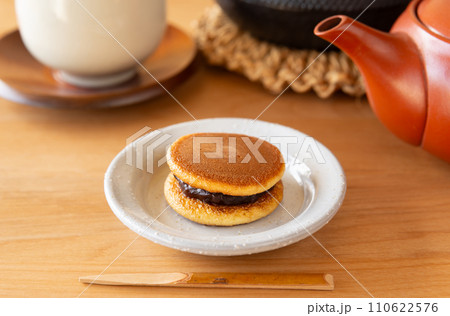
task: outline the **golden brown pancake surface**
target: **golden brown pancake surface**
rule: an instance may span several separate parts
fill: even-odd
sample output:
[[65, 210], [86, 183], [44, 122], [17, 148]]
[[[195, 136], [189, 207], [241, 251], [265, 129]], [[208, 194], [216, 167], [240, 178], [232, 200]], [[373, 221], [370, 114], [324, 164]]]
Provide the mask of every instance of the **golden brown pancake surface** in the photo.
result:
[[[268, 190], [280, 180], [284, 172], [285, 166], [281, 153], [275, 146], [258, 138], [240, 134], [214, 133], [198, 133], [184, 136], [175, 141], [169, 149], [167, 155], [169, 168], [182, 181], [195, 187], [211, 192], [218, 192], [229, 195], [239, 196], [256, 194]], [[218, 155], [210, 157], [216, 153]]]

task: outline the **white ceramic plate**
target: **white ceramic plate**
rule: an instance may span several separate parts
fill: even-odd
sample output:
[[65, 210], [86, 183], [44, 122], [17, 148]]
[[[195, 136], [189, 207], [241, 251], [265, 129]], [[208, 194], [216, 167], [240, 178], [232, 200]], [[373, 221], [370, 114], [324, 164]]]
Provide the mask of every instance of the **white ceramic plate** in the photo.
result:
[[[146, 238], [156, 243], [183, 251], [206, 255], [232, 256], [262, 252], [286, 246], [307, 237], [321, 228], [335, 215], [343, 200], [346, 188], [345, 175], [338, 161], [328, 149], [308, 136], [289, 127], [266, 122], [232, 118], [215, 118], [176, 124], [147, 134], [130, 144], [115, 157], [105, 175], [104, 187], [107, 200], [114, 213], [127, 227]], [[169, 172], [166, 162], [158, 168], [157, 161], [164, 158], [167, 147], [180, 136], [197, 132], [219, 132], [240, 133], [263, 138], [274, 143], [281, 137], [290, 144], [283, 149], [279, 146], [288, 164], [283, 178], [284, 188], [284, 197], [281, 206], [268, 216], [252, 223], [231, 227], [216, 227], [200, 225], [184, 218], [171, 209], [165, 200], [163, 192], [163, 183]], [[308, 159], [305, 153], [305, 145], [311, 154]], [[305, 155], [296, 155], [299, 151]]]

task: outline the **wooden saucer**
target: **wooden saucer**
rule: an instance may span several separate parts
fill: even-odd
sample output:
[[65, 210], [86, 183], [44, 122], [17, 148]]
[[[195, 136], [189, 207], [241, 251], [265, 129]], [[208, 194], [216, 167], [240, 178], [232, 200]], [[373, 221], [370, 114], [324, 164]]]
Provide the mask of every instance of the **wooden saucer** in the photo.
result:
[[[28, 51], [23, 44], [18, 29], [0, 38], [0, 96], [11, 101], [31, 105], [59, 108], [93, 108], [123, 106], [142, 101], [166, 93], [156, 81], [141, 67], [137, 66], [137, 75], [128, 81], [117, 86], [99, 89], [87, 89], [76, 87], [60, 81], [55, 78], [55, 71], [39, 63]], [[197, 52], [195, 44], [191, 37], [173, 25], [169, 25], [163, 38], [156, 52], [142, 63], [146, 68], [165, 88], [169, 90], [187, 79], [195, 70]]]

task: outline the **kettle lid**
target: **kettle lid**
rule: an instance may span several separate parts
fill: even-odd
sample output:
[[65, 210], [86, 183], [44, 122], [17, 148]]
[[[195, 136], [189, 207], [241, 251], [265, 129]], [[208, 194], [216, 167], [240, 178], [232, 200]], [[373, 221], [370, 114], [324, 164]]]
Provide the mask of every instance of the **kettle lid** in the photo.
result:
[[421, 0], [417, 8], [417, 15], [421, 22], [433, 32], [438, 34], [448, 39], [450, 38], [450, 0]]

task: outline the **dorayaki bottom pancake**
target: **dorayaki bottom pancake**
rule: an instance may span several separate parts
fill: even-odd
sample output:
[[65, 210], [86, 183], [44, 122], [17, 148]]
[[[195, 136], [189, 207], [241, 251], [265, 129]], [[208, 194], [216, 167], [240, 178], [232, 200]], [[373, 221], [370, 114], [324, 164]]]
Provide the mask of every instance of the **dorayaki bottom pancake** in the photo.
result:
[[203, 202], [198, 199], [188, 197], [183, 193], [177, 180], [171, 172], [165, 181], [164, 192], [166, 199], [169, 204], [177, 213], [190, 220], [204, 225], [221, 226], [231, 226], [249, 223], [255, 221], [268, 215], [274, 211], [283, 197], [283, 185], [281, 180], [274, 185], [269, 191], [262, 194], [256, 202], [237, 205], [220, 205], [210, 204]]

